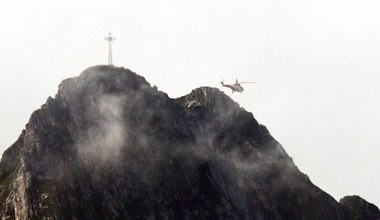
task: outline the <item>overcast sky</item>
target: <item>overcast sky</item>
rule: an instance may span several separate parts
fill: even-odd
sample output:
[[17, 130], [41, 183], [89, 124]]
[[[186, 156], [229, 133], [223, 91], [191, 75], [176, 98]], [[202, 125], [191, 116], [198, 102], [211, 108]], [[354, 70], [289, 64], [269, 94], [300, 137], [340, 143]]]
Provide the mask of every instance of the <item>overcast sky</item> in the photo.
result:
[[146, 1], [142, 0], [104, 1], [80, 1], [24, 0], [20, 1], [2, 1], [0, 9], [0, 78], [0, 151], [5, 150], [15, 141], [29, 119], [30, 114], [44, 103], [48, 96], [56, 95], [58, 84], [65, 78], [79, 75], [86, 67], [107, 63], [107, 44], [104, 39], [110, 30], [117, 38], [114, 44], [114, 65], [128, 68], [145, 77], [150, 83], [174, 98], [187, 94], [193, 89], [200, 86], [220, 87], [219, 81], [232, 82], [236, 79], [258, 83], [246, 85], [244, 94], [233, 94], [226, 89], [222, 89], [248, 111], [252, 112], [257, 120], [268, 128], [271, 133], [284, 147], [301, 170], [309, 176], [313, 182], [338, 200], [345, 195], [358, 194], [370, 202], [380, 205], [380, 148], [379, 132], [380, 128], [380, 1], [326, 0], [313, 1], [309, 0], [246, 0], [186, 0]]

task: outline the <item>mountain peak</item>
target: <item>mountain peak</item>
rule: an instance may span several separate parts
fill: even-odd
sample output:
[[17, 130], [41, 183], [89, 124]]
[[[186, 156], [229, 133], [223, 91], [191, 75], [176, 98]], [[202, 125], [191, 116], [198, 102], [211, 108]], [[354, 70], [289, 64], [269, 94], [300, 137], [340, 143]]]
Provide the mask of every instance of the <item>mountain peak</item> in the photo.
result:
[[216, 104], [231, 105], [238, 107], [239, 105], [235, 102], [223, 92], [216, 88], [206, 87], [199, 87], [199, 88], [192, 90], [191, 93], [182, 97], [178, 98], [178, 101], [184, 103], [182, 104], [188, 108], [193, 108], [203, 106]]
[[61, 97], [69, 96], [74, 93], [83, 93], [104, 94], [116, 94], [125, 92], [129, 91], [133, 91], [137, 90], [142, 87], [150, 87], [150, 84], [146, 81], [144, 77], [140, 76], [133, 72], [128, 69], [121, 67], [110, 66], [104, 65], [99, 65], [97, 66], [89, 67], [81, 73], [78, 77], [70, 78], [65, 80], [59, 85], [58, 96], [63, 96]]
[[225, 94], [216, 88], [202, 87], [195, 89], [189, 94], [173, 100], [164, 93], [152, 88], [145, 78], [127, 69], [103, 65], [88, 68], [78, 76], [63, 81], [55, 98], [49, 98], [42, 107], [34, 112], [19, 139], [4, 153], [0, 166], [0, 216], [5, 219], [270, 219], [308, 219], [347, 220], [352, 217], [345, 207], [314, 185], [295, 165], [282, 146], [272, 137], [266, 127], [258, 123], [251, 113], [246, 111]]

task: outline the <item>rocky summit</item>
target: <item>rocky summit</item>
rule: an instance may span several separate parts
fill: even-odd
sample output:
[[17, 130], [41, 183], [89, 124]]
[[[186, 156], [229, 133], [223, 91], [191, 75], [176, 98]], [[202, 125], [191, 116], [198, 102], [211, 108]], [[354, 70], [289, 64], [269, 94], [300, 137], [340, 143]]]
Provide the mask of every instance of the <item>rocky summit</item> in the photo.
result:
[[16, 142], [4, 152], [0, 165], [0, 219], [194, 219], [314, 220], [380, 219], [380, 213], [377, 207], [356, 196], [346, 197], [339, 202], [313, 184], [307, 176], [300, 171], [281, 145], [271, 136], [266, 127], [258, 123], [252, 114], [246, 111], [224, 93], [215, 88], [203, 87], [195, 89], [188, 95], [175, 99], [153, 87], [142, 77], [127, 69], [110, 66], [95, 66], [87, 69], [77, 77], [64, 80], [59, 86], [58, 93], [32, 114], [29, 121]]

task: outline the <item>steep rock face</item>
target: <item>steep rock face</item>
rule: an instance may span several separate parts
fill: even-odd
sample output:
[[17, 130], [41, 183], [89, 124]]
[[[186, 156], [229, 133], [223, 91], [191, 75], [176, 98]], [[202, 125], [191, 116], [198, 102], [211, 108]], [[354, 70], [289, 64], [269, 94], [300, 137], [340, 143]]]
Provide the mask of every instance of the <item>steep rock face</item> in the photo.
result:
[[0, 215], [4, 219], [269, 219], [351, 219], [356, 213], [356, 203], [349, 210], [345, 204], [341, 205], [330, 196], [311, 183], [308, 177], [300, 172], [283, 148], [270, 134], [266, 128], [258, 123], [251, 113], [247, 112], [222, 92], [216, 89], [204, 87], [193, 90], [189, 95], [174, 100], [152, 87], [144, 78], [126, 69], [107, 66], [97, 66], [86, 69], [80, 76], [62, 81], [57, 96], [48, 99], [43, 106], [32, 114], [29, 122], [17, 141], [4, 153], [0, 166]]

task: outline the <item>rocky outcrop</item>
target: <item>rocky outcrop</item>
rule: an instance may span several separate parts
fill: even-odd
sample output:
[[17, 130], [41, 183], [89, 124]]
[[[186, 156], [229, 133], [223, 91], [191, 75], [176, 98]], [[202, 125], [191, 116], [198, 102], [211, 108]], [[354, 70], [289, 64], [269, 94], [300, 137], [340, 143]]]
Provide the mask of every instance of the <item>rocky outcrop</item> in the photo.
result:
[[380, 218], [380, 212], [378, 208], [373, 204], [366, 201], [358, 196], [346, 196], [340, 200], [340, 204], [347, 210], [352, 219], [359, 220], [379, 220]]
[[[202, 87], [194, 90], [188, 95], [173, 100], [149, 84], [144, 78], [126, 69], [108, 66], [96, 66], [87, 69], [80, 76], [62, 81], [55, 97], [50, 99], [38, 110], [34, 112], [19, 139], [4, 153], [0, 166], [0, 214], [3, 219], [259, 219], [267, 220], [276, 219], [354, 219], [358, 210], [367, 209], [355, 203], [339, 203], [312, 183], [306, 175], [300, 172], [285, 150], [270, 134], [265, 126], [259, 124], [252, 114], [246, 111], [222, 92], [214, 88]], [[373, 219], [365, 215], [362, 219]]]

